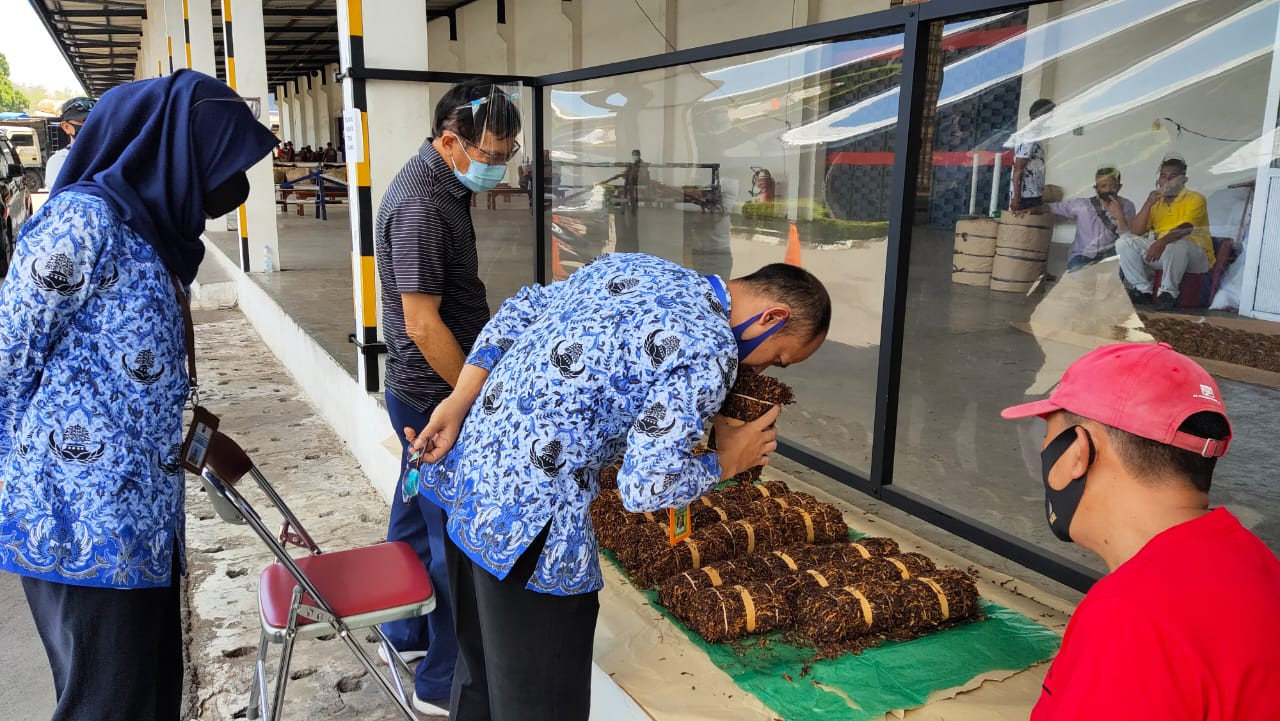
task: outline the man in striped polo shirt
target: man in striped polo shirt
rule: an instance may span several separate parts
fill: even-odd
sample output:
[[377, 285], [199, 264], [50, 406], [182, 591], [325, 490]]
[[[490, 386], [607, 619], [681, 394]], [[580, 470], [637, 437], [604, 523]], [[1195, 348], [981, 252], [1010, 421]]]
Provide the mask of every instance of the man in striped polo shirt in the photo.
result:
[[[475, 234], [470, 213], [471, 195], [492, 188], [502, 179], [508, 161], [519, 149], [520, 116], [510, 94], [488, 83], [466, 82], [449, 89], [435, 107], [433, 133], [393, 180], [381, 202], [376, 224], [376, 259], [381, 287], [384, 335], [388, 349], [384, 394], [394, 432], [402, 439], [401, 481], [407, 465], [406, 428], [419, 429], [426, 425], [433, 407], [451, 393], [472, 344], [490, 317], [485, 288], [479, 277]], [[404, 541], [413, 547], [429, 571], [437, 599], [437, 609], [426, 618], [385, 624], [384, 630], [403, 658], [410, 661], [420, 659], [415, 678], [414, 707], [423, 714], [446, 714], [457, 650], [444, 549], [444, 513], [437, 505], [406, 498], [399, 484], [394, 494], [387, 537], [389, 541]]]

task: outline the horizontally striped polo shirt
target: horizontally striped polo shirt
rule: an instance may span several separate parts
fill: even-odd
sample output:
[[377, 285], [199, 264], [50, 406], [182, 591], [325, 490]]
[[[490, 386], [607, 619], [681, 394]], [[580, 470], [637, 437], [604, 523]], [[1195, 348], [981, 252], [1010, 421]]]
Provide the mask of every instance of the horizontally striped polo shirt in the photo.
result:
[[449, 395], [451, 387], [432, 369], [413, 340], [407, 335], [401, 293], [418, 293], [441, 296], [440, 315], [466, 354], [490, 317], [485, 287], [479, 277], [475, 233], [470, 214], [471, 195], [428, 139], [392, 181], [381, 203], [375, 228], [375, 253], [381, 288], [384, 338], [388, 348], [385, 387], [398, 399], [423, 413]]

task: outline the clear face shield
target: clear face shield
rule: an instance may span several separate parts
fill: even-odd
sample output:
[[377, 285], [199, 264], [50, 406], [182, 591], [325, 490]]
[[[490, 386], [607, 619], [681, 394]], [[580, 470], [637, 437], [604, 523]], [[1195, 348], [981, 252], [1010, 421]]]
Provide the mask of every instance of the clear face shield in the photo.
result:
[[519, 162], [523, 135], [523, 94], [519, 86], [486, 85], [477, 87], [468, 103], [457, 106], [455, 113], [458, 131], [444, 131], [453, 135], [469, 161], [464, 171], [455, 160], [451, 164], [462, 183], [473, 192], [482, 192], [493, 188], [505, 178], [508, 165]]

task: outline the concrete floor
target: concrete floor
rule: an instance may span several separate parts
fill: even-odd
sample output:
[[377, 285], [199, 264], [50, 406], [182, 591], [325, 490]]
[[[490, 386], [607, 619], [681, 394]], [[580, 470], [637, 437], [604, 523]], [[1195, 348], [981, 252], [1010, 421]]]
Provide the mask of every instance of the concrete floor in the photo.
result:
[[[1088, 349], [1114, 339], [1117, 325], [1139, 325], [1110, 264], [1067, 276], [1027, 296], [950, 283], [951, 233], [920, 227], [914, 234], [903, 357], [895, 483], [964, 514], [1102, 571], [1101, 563], [1082, 549], [1055, 541], [1044, 523], [1037, 457], [1041, 432], [1033, 422], [1014, 424], [999, 419], [1000, 408], [1045, 394], [1067, 365]], [[775, 372], [797, 390], [798, 404], [785, 412], [780, 426], [787, 437], [866, 475], [870, 469], [886, 243], [860, 240], [845, 247], [805, 250], [804, 263], [827, 284], [835, 304], [833, 329], [825, 346], [805, 364]], [[339, 206], [325, 222], [289, 213], [279, 215], [282, 272], [251, 277], [354, 376], [356, 355], [346, 338], [353, 328], [348, 210]], [[1257, 470], [1280, 467], [1280, 448], [1271, 443], [1280, 390], [1220, 378], [1236, 432], [1231, 453], [1220, 462], [1212, 502], [1226, 505], [1275, 549], [1280, 550], [1280, 491]], [[531, 219], [526, 202], [474, 210], [482, 278], [487, 284], [492, 308], [533, 277], [534, 260]], [[678, 260], [699, 217], [673, 209], [640, 209], [638, 249]], [[701, 258], [704, 272], [743, 274], [784, 256], [776, 241], [735, 231], [725, 252]], [[223, 252], [236, 258], [236, 238], [231, 232], [209, 234]], [[1059, 272], [1061, 247], [1055, 246], [1050, 269]], [[863, 495], [845, 488], [849, 501], [866, 501]]]
[[0, 573], [0, 608], [7, 609], [0, 617], [0, 638], [5, 639], [0, 645], [0, 668], [5, 669], [3, 682], [0, 682], [0, 708], [4, 709], [3, 717], [18, 720], [48, 719], [54, 710], [54, 690], [46, 655], [30, 615], [19, 577], [8, 573]]
[[[0, 638], [5, 639], [0, 645], [0, 668], [5, 669], [4, 681], [0, 685], [0, 709], [5, 709], [5, 717], [16, 719], [39, 719], [51, 717], [55, 704], [53, 684], [44, 649], [30, 615], [19, 576], [0, 572], [0, 608], [8, 609], [8, 613], [0, 614]], [[32, 194], [33, 204], [37, 209], [48, 198], [46, 193]]]

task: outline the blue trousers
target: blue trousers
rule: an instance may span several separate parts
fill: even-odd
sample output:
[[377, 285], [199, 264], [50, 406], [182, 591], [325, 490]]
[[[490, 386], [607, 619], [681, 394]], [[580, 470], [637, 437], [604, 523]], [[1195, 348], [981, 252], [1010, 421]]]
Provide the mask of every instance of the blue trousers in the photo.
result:
[[408, 445], [403, 436], [403, 428], [407, 426], [420, 430], [427, 424], [431, 410], [419, 412], [386, 391], [385, 399], [394, 431], [402, 446], [400, 473], [393, 496], [386, 540], [405, 542], [413, 548], [427, 569], [433, 586], [437, 604], [435, 610], [425, 617], [383, 624], [382, 629], [398, 651], [426, 651], [427, 655], [418, 664], [415, 679], [415, 690], [419, 698], [427, 701], [449, 698], [458, 649], [454, 626], [452, 597], [446, 561], [445, 544], [451, 543], [445, 532], [446, 517], [444, 510], [417, 495], [406, 504], [400, 485], [407, 463]]
[[[183, 637], [181, 615], [181, 582], [178, 551], [175, 547], [172, 581], [167, 588], [121, 589], [78, 586], [27, 577], [21, 579], [26, 598], [51, 667], [57, 700], [52, 721], [175, 721], [180, 717], [183, 679]], [[1, 717], [12, 718], [9, 712], [0, 712]]]

